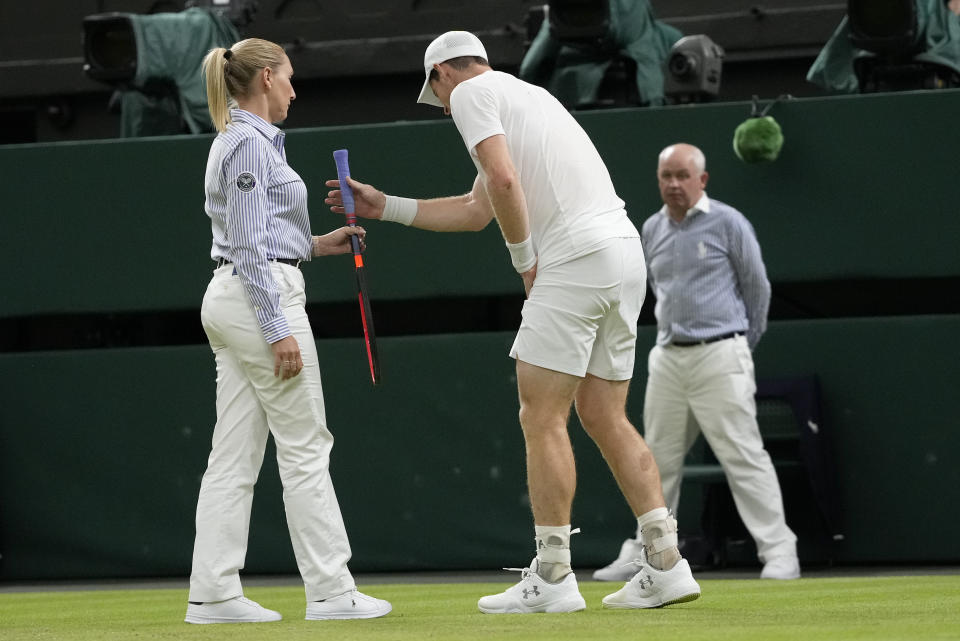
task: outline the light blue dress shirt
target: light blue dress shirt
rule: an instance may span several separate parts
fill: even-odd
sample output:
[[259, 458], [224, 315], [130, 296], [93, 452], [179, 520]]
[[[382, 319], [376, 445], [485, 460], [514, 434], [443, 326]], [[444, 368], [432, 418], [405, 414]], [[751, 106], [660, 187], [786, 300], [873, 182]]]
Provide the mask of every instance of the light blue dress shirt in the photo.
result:
[[771, 290], [753, 227], [739, 211], [719, 201], [709, 199], [705, 193], [679, 224], [672, 220], [665, 206], [643, 224], [641, 235], [648, 268], [648, 278], [657, 300], [655, 310], [658, 328], [657, 344], [664, 345], [674, 342], [700, 341], [735, 332], [744, 332], [752, 349], [766, 329]]

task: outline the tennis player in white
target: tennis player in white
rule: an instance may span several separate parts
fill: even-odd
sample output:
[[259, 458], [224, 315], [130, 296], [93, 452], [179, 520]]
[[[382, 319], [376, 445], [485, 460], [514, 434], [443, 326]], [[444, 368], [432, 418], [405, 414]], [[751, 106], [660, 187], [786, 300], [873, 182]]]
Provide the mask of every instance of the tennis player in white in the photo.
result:
[[[535, 525], [536, 556], [517, 583], [502, 593], [481, 598], [478, 607], [485, 613], [570, 612], [586, 608], [570, 565], [571, 510], [577, 475], [566, 422], [573, 403], [582, 423], [606, 459], [643, 532], [644, 553], [636, 561], [638, 572], [622, 589], [602, 600], [607, 608], [649, 608], [696, 599], [701, 591], [676, 547], [676, 523], [665, 507], [655, 460], [625, 413], [626, 394], [633, 373], [637, 320], [645, 294], [646, 270], [639, 235], [615, 192], [608, 171], [586, 133], [555, 98], [545, 90], [490, 68], [482, 42], [471, 33], [453, 30], [435, 39], [425, 51], [425, 81], [418, 102], [439, 106], [451, 114], [478, 172], [472, 190], [466, 195], [420, 201], [386, 195], [371, 186], [352, 180], [357, 216], [393, 221], [433, 231], [477, 231], [497, 219], [515, 268], [522, 277], [527, 294], [520, 327], [510, 354], [516, 360], [521, 424], [526, 444], [528, 487]], [[331, 180], [327, 201], [335, 212], [343, 212], [337, 181]]]

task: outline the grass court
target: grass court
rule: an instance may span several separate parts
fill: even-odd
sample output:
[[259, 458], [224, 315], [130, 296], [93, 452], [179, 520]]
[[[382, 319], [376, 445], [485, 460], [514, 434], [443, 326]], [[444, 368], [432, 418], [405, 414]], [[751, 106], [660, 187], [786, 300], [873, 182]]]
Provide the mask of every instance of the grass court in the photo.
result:
[[360, 590], [392, 602], [395, 610], [386, 617], [373, 620], [305, 622], [302, 586], [246, 587], [245, 595], [283, 614], [284, 620], [275, 623], [226, 625], [190, 625], [182, 622], [186, 605], [186, 589], [152, 588], [140, 589], [0, 592], [0, 640], [99, 641], [161, 639], [216, 641], [291, 641], [325, 639], [341, 641], [421, 641], [567, 640], [571, 641], [637, 639], [644, 641], [768, 641], [791, 640], [842, 641], [913, 641], [960, 640], [960, 575], [806, 578], [796, 581], [761, 581], [757, 579], [699, 579], [704, 595], [697, 601], [654, 610], [621, 611], [601, 609], [600, 599], [620, 585], [581, 580], [580, 587], [589, 607], [584, 611], [570, 614], [484, 615], [475, 608], [478, 597], [506, 589], [512, 576], [499, 583], [363, 583]]

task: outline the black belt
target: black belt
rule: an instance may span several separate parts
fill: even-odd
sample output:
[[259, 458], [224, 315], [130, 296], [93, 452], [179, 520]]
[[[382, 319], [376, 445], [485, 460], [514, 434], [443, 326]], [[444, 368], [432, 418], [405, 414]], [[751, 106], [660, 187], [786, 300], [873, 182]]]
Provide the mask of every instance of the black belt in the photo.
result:
[[697, 341], [675, 341], [671, 343], [671, 345], [681, 347], [688, 347], [708, 344], [744, 335], [744, 332], [733, 332]]
[[[270, 262], [277, 262], [282, 263], [296, 267], [299, 267], [300, 262], [303, 262], [299, 259], [273, 258], [267, 260]], [[225, 265], [232, 264], [232, 261], [224, 258], [220, 258], [217, 262], [217, 268], [221, 267]]]

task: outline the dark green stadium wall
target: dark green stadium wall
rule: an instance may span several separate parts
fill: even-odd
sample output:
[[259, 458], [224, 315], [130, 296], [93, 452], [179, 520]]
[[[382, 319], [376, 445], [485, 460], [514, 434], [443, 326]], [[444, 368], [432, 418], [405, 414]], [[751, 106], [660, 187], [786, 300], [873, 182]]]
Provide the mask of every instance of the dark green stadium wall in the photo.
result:
[[[186, 574], [189, 570], [195, 501], [213, 427], [213, 357], [205, 346], [16, 354], [0, 356], [2, 436], [0, 443], [0, 545], [4, 579]], [[507, 356], [511, 332], [388, 338], [381, 343], [385, 382], [377, 390], [367, 384], [360, 341], [344, 339], [317, 342], [325, 378], [328, 422], [336, 437], [332, 470], [354, 551], [353, 569], [358, 571], [473, 568], [492, 569], [529, 561], [531, 535], [512, 362]], [[807, 562], [875, 563], [880, 562], [956, 562], [960, 557], [956, 512], [943, 507], [954, 502], [960, 483], [954, 402], [958, 369], [955, 352], [944, 349], [960, 331], [958, 317], [927, 317], [774, 323], [757, 352], [757, 371], [766, 376], [818, 373], [825, 393], [823, 429], [831, 433], [836, 448], [845, 540], [827, 551], [816, 518], [787, 502], [788, 519], [801, 538], [801, 554]], [[579, 489], [573, 521], [584, 530], [577, 542], [577, 561], [582, 567], [606, 563], [635, 525], [601, 458], [579, 429], [573, 431], [579, 470]], [[248, 567], [249, 572], [296, 572], [287, 536], [275, 461], [268, 454], [255, 499]], [[635, 421], [641, 417], [645, 354], [655, 335], [650, 327], [641, 330], [636, 385], [628, 407]], [[685, 515], [695, 529], [698, 512]], [[918, 541], [917, 520], [923, 521], [923, 536]]]
[[[195, 502], [213, 425], [214, 368], [206, 345], [2, 353], [0, 363], [0, 579], [184, 575], [189, 571]], [[607, 161], [616, 184], [637, 224], [656, 208], [655, 157], [661, 147], [679, 139], [700, 145], [707, 153], [711, 195], [734, 203], [753, 220], [774, 282], [810, 282], [833, 278], [960, 277], [960, 225], [951, 190], [955, 181], [953, 115], [960, 112], [960, 91], [792, 101], [774, 108], [787, 138], [782, 156], [774, 165], [745, 166], [731, 153], [732, 130], [749, 112], [745, 104], [596, 112], [579, 116]], [[531, 537], [509, 332], [384, 337], [381, 344], [385, 383], [371, 389], [359, 337], [318, 341], [330, 424], [337, 438], [332, 469], [353, 546], [355, 571], [501, 567], [529, 561]], [[960, 318], [954, 314], [774, 321], [755, 355], [759, 377], [819, 374], [823, 390], [825, 422], [836, 448], [845, 540], [826, 551], [810, 513], [788, 507], [788, 519], [800, 535], [803, 558], [851, 563], [960, 561], [959, 519], [950, 507], [960, 499], [960, 442], [954, 401], [960, 380], [957, 352]], [[209, 274], [209, 225], [202, 211], [202, 176], [209, 136], [0, 148], [2, 231], [0, 320], [72, 313], [156, 312], [197, 309]], [[322, 205], [323, 180], [333, 174], [332, 149], [348, 147], [354, 175], [396, 193], [425, 196], [467, 191], [474, 172], [451, 122], [437, 122], [290, 131], [288, 155], [311, 189], [313, 228], [319, 232], [339, 223]], [[479, 234], [439, 235], [370, 222], [369, 270], [376, 298], [397, 301], [468, 295], [515, 295], [518, 286], [495, 226]], [[606, 563], [633, 528], [633, 520], [595, 449], [574, 425], [581, 488], [575, 505], [576, 561], [581, 567]], [[248, 572], [294, 572], [275, 464], [268, 455], [255, 500]], [[305, 266], [310, 301], [354, 301], [349, 259], [341, 256]], [[652, 327], [641, 327], [630, 413], [639, 423]]]
[[[583, 113], [580, 118], [602, 153], [633, 220], [639, 224], [659, 206], [655, 177], [656, 155], [667, 144], [681, 139], [698, 145], [707, 153], [711, 196], [733, 203], [750, 217], [760, 237], [771, 280], [781, 282], [850, 277], [952, 277], [960, 274], [960, 254], [951, 240], [960, 237], [960, 221], [952, 195], [959, 138], [951, 127], [960, 108], [960, 90], [792, 101], [773, 109], [787, 139], [780, 159], [770, 165], [745, 165], [732, 152], [732, 131], [749, 113], [748, 105], [731, 104]], [[10, 279], [0, 303], [0, 317], [63, 312], [191, 309], [198, 305], [209, 268], [209, 224], [203, 212], [203, 176], [209, 137], [170, 138], [0, 147], [0, 196], [4, 209], [0, 271]], [[335, 227], [339, 220], [323, 206], [324, 180], [335, 175], [332, 150], [350, 148], [352, 174], [391, 193], [427, 197], [468, 192], [475, 172], [451, 121], [422, 122], [291, 131], [287, 138], [288, 158], [309, 186], [314, 231]], [[495, 225], [477, 234], [438, 235], [373, 222], [368, 264], [379, 298], [396, 300], [441, 295], [515, 293], [518, 288]], [[353, 296], [351, 279], [314, 277], [308, 283], [310, 301], [350, 300]]]

